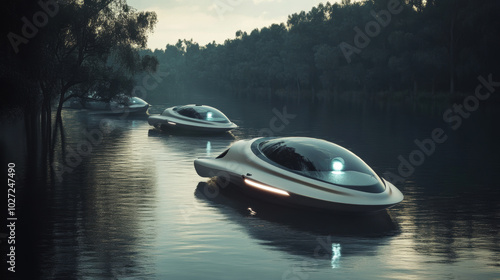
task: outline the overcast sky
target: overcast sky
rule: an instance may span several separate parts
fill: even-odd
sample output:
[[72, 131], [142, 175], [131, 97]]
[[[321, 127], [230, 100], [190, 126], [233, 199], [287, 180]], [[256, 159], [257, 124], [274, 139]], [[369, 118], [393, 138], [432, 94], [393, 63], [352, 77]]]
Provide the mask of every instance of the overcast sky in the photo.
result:
[[[128, 0], [127, 3], [140, 11], [155, 11], [159, 19], [153, 34], [149, 34], [148, 47], [152, 49], [164, 49], [167, 44], [174, 44], [180, 39], [192, 39], [201, 45], [205, 45], [213, 41], [221, 44], [227, 39], [234, 39], [236, 31], [240, 30], [250, 32], [256, 28], [267, 27], [274, 23], [286, 23], [288, 15], [302, 11], [309, 12], [311, 8], [328, 1], [312, 0], [189, 0]], [[330, 0], [330, 4], [341, 0]]]

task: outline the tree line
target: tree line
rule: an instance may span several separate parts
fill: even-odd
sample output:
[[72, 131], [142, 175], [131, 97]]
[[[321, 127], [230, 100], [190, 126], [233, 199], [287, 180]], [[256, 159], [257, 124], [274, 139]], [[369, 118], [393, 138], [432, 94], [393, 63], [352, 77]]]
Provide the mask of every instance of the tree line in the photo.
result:
[[[376, 0], [321, 4], [307, 12], [301, 12], [290, 15], [286, 23], [276, 24], [248, 32], [236, 31], [235, 38], [226, 40], [223, 44], [212, 43], [202, 46], [192, 40], [180, 40], [174, 45], [168, 44], [164, 49], [146, 50], [147, 35], [153, 29], [157, 21], [155, 12], [140, 12], [128, 5], [125, 0], [8, 0], [1, 12], [4, 39], [0, 41], [0, 78], [4, 88], [3, 101], [0, 105], [2, 115], [15, 115], [24, 121], [28, 150], [42, 146], [42, 155], [55, 146], [55, 137], [62, 122], [61, 111], [63, 103], [71, 97], [91, 97], [106, 101], [120, 94], [130, 95], [143, 73], [157, 71], [170, 74], [162, 79], [162, 94], [196, 89], [236, 93], [290, 93], [332, 95], [354, 91], [370, 93], [377, 92], [470, 92], [477, 83], [476, 76], [492, 74], [495, 80], [499, 73], [500, 44], [498, 39], [500, 2], [493, 0], [476, 1], [458, 0]], [[55, 107], [55, 121], [52, 113]]]
[[167, 44], [165, 49], [142, 50], [140, 54], [155, 56], [158, 60], [161, 71], [170, 73], [164, 81], [163, 88], [167, 91], [182, 91], [196, 88], [227, 92], [304, 93], [321, 93], [329, 95], [346, 92], [405, 92], [410, 95], [421, 92], [438, 93], [470, 92], [477, 83], [477, 76], [483, 74], [499, 74], [500, 42], [497, 35], [500, 28], [500, 2], [492, 0], [478, 1], [456, 0], [373, 0], [358, 2], [345, 0], [341, 3], [329, 4], [320, 4], [309, 11], [290, 15], [286, 23], [276, 24], [248, 32], [236, 31], [234, 39], [228, 39], [222, 44], [210, 43], [202, 47], [192, 40], [179, 40], [175, 45]]
[[[72, 97], [91, 97], [106, 101], [119, 94], [130, 94], [135, 83], [134, 78], [138, 73], [156, 71], [157, 60], [149, 56], [139, 56], [137, 49], [146, 47], [148, 33], [153, 29], [157, 21], [156, 14], [152, 12], [140, 12], [128, 5], [125, 0], [41, 0], [37, 1], [25, 0], [10, 0], [4, 3], [1, 13], [3, 22], [3, 38], [0, 42], [0, 78], [4, 93], [0, 107], [3, 118], [10, 116], [24, 121], [29, 162], [34, 162], [33, 156], [40, 156], [43, 163], [54, 147], [57, 133], [62, 131], [61, 110], [65, 101]], [[55, 117], [51, 114], [55, 107]]]

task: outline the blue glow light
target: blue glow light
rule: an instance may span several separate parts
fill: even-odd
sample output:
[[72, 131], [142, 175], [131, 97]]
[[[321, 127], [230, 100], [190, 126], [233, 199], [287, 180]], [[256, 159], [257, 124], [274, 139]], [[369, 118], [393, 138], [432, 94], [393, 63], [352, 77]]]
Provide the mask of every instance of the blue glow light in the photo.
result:
[[207, 120], [211, 120], [213, 115], [212, 112], [207, 112]]
[[342, 171], [344, 168], [345, 163], [343, 159], [339, 157], [337, 157], [332, 160], [332, 165], [333, 171], [339, 172], [337, 171]]

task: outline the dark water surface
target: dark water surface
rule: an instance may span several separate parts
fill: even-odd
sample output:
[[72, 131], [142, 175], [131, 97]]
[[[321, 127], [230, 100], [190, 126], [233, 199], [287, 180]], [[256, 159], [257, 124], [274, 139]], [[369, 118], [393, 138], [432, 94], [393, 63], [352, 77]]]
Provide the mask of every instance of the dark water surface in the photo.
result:
[[[230, 135], [204, 136], [170, 135], [154, 131], [145, 120], [102, 117], [91, 115], [84, 111], [68, 110], [63, 111], [66, 146], [76, 151], [89, 134], [96, 138], [96, 131], [104, 132], [102, 141], [95, 141], [87, 155], [74, 160], [72, 170], [62, 175], [63, 180], [48, 187], [42, 221], [37, 237], [41, 279], [496, 279], [500, 279], [500, 184], [497, 176], [500, 169], [497, 127], [494, 108], [485, 102], [454, 131], [443, 119], [443, 113], [451, 106], [403, 106], [378, 103], [351, 104], [340, 102], [329, 103], [252, 97], [227, 99], [194, 95], [190, 97], [179, 97], [151, 108], [151, 113], [158, 113], [168, 106], [190, 103], [204, 103], [218, 108], [241, 127]], [[237, 140], [267, 135], [271, 132], [277, 136], [307, 136], [325, 139], [349, 148], [380, 173], [389, 172], [398, 175], [399, 155], [407, 159], [417, 147], [414, 141], [429, 138], [434, 128], [442, 128], [448, 139], [434, 149], [403, 183], [396, 184], [405, 196], [404, 202], [385, 212], [363, 216], [310, 213], [257, 202], [232, 192], [212, 196], [206, 192], [206, 179], [197, 176], [192, 161], [201, 156], [216, 156]], [[279, 121], [270, 125], [277, 112], [285, 111], [290, 115], [284, 124]], [[58, 151], [55, 156], [61, 164], [65, 155]]]

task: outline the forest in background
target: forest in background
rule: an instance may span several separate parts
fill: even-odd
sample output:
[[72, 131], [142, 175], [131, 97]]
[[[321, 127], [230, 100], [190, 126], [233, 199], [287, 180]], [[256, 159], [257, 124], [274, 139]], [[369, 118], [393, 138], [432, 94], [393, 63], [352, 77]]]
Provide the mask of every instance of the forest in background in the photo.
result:
[[[382, 94], [407, 97], [425, 93], [455, 96], [459, 93], [470, 93], [476, 88], [478, 76], [489, 77], [494, 81], [499, 80], [500, 42], [498, 35], [500, 28], [500, 1], [434, 0], [371, 0], [356, 2], [345, 0], [338, 4], [321, 4], [307, 12], [300, 12], [289, 16], [287, 22], [247, 32], [235, 31], [235, 38], [226, 40], [223, 44], [212, 43], [202, 46], [192, 40], [181, 40], [162, 49], [152, 50], [146, 49], [148, 34], [153, 30], [157, 20], [156, 12], [141, 12], [128, 5], [125, 0], [43, 0], [38, 2], [27, 0], [8, 0], [2, 12], [4, 23], [3, 38], [0, 42], [0, 80], [5, 88], [4, 101], [0, 105], [0, 116], [4, 119], [20, 120], [23, 124], [28, 163], [35, 165], [34, 155], [39, 155], [40, 162], [51, 162], [55, 148], [63, 137], [63, 122], [61, 114], [64, 102], [72, 98], [92, 98], [108, 101], [119, 95], [137, 95], [136, 89], [141, 86], [148, 91], [146, 101], [164, 100], [173, 94], [196, 90], [203, 94], [214, 92], [233, 94], [269, 94], [326, 97], [342, 95], [378, 98]], [[152, 88], [145, 82], [146, 74], [161, 84]]]
[[167, 44], [165, 49], [141, 50], [141, 55], [153, 55], [158, 59], [160, 72], [169, 72], [168, 77], [163, 81], [161, 94], [198, 89], [237, 93], [272, 93], [329, 96], [348, 92], [403, 94], [413, 96], [419, 93], [450, 95], [474, 90], [479, 75], [493, 75], [493, 80], [499, 75], [500, 49], [499, 31], [500, 27], [500, 2], [493, 0], [478, 1], [456, 0], [372, 0], [359, 2], [343, 1], [339, 4], [321, 4], [307, 12], [303, 11], [289, 16], [287, 22], [247, 32], [235, 31], [235, 39], [228, 39], [222, 44], [212, 43], [202, 46], [192, 40], [179, 40], [175, 45]]

